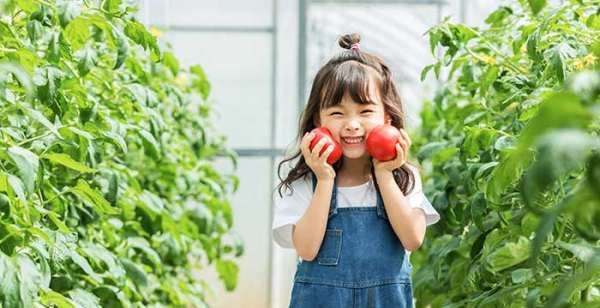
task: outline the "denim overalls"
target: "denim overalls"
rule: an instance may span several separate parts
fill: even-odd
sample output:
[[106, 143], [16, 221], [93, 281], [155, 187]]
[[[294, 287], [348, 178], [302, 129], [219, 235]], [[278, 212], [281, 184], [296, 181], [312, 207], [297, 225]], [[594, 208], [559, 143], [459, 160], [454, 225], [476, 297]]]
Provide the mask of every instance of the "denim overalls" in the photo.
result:
[[[387, 308], [412, 307], [411, 265], [404, 248], [389, 223], [381, 195], [377, 191], [377, 206], [337, 208], [336, 195], [337, 185], [334, 184], [326, 230], [318, 255], [313, 261], [302, 261], [298, 263], [291, 296], [290, 308], [304, 307], [308, 308], [325, 307], [360, 307]], [[317, 182], [313, 177], [313, 192]]]

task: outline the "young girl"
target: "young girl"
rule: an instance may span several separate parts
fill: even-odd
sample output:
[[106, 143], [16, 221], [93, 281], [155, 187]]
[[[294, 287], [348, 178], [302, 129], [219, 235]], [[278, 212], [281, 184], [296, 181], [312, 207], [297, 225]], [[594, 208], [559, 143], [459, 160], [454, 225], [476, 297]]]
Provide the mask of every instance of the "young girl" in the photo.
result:
[[[423, 194], [418, 169], [406, 162], [411, 142], [404, 129], [404, 115], [401, 101], [388, 68], [381, 59], [360, 49], [358, 33], [339, 38], [339, 45], [346, 50], [332, 59], [320, 69], [314, 80], [308, 103], [300, 121], [300, 151], [279, 164], [278, 173], [284, 163], [300, 158], [287, 176], [278, 186], [273, 231], [275, 241], [282, 247], [295, 249], [301, 260], [298, 264], [289, 307], [412, 307], [411, 267], [407, 252], [417, 249], [422, 243], [427, 225], [437, 222], [439, 216]], [[365, 140], [371, 130], [380, 124], [391, 124], [402, 132], [396, 145], [397, 157], [390, 161], [382, 162], [370, 157], [367, 151]], [[311, 151], [308, 146], [314, 137], [310, 130], [321, 126], [327, 128], [342, 148], [343, 157], [332, 166], [325, 161], [334, 148], [330, 146], [320, 155], [324, 143], [320, 141]], [[291, 193], [282, 195], [283, 187]]]

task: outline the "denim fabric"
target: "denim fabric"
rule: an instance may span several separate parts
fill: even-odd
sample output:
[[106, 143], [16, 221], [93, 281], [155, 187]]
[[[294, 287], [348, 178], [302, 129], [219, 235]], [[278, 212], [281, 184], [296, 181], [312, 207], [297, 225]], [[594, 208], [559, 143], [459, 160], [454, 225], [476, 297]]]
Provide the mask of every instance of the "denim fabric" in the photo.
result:
[[[404, 248], [394, 232], [388, 220], [379, 191], [376, 206], [338, 208], [336, 200], [337, 185], [334, 185], [325, 235], [317, 257], [312, 261], [302, 261], [298, 263], [293, 285], [290, 307], [294, 308], [309, 307], [372, 307], [376, 308], [393, 307], [412, 307], [412, 292], [411, 277], [412, 269]], [[313, 180], [313, 190], [315, 185]]]

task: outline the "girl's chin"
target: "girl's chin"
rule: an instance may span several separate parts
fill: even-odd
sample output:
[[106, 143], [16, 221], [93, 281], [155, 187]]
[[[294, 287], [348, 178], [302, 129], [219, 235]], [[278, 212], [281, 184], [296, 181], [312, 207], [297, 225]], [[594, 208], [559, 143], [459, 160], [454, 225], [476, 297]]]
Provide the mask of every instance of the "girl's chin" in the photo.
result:
[[353, 150], [347, 150], [343, 151], [343, 156], [348, 159], [359, 159], [368, 156], [368, 154], [366, 150], [360, 150], [357, 149]]

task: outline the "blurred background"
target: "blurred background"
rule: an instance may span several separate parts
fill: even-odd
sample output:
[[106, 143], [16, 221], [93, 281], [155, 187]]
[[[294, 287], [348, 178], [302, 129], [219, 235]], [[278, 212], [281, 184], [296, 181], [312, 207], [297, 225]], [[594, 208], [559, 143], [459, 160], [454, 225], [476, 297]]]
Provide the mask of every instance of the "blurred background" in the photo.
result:
[[[472, 0], [439, 1], [435, 0], [390, 0], [368, 1], [348, 0], [344, 1], [324, 0], [140, 0], [139, 18], [158, 37], [161, 44], [169, 44], [184, 67], [200, 63], [212, 84], [211, 101], [215, 111], [214, 122], [218, 129], [229, 138], [228, 143], [240, 156], [237, 172], [241, 187], [233, 197], [234, 228], [245, 244], [245, 253], [238, 263], [240, 267], [238, 286], [234, 292], [228, 294], [214, 272], [199, 273], [210, 280], [214, 292], [208, 300], [212, 307], [287, 307], [296, 263], [294, 250], [282, 249], [274, 244], [271, 237], [271, 224], [273, 208], [272, 195], [278, 180], [276, 173], [278, 163], [293, 144], [297, 128], [298, 118], [308, 95], [315, 72], [334, 54], [342, 50], [336, 45], [339, 35], [356, 31], [362, 35], [361, 48], [379, 55], [390, 65], [406, 107], [409, 130], [418, 126], [420, 105], [424, 98], [431, 97], [436, 85], [432, 78], [420, 82], [420, 73], [423, 67], [433, 62], [425, 32], [448, 15], [454, 21], [476, 26], [500, 3], [494, 1]], [[232, 168], [223, 159], [222, 168]]]

